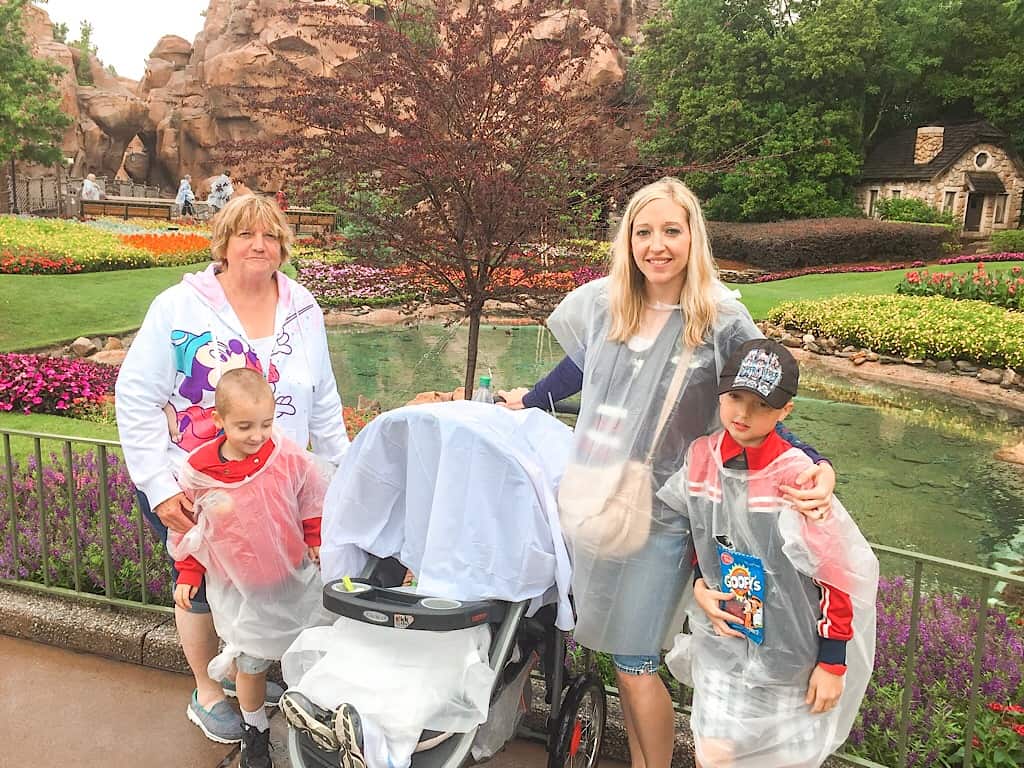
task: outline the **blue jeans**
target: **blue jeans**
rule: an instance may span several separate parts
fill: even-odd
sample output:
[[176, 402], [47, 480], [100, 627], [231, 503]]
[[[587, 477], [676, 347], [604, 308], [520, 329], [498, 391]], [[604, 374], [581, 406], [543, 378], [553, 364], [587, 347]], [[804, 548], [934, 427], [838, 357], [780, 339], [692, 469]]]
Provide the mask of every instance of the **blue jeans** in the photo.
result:
[[656, 674], [660, 665], [660, 658], [656, 655], [625, 655], [613, 654], [612, 659], [616, 669], [626, 674], [633, 675], [647, 675]]
[[[174, 561], [167, 552], [166, 545], [168, 534], [168, 530], [152, 510], [147, 498], [141, 491], [137, 491], [137, 498], [140, 509], [144, 517], [157, 534], [170, 561], [173, 580], [176, 585], [179, 574], [174, 565]], [[194, 597], [191, 598], [191, 613], [209, 613], [210, 609], [206, 596], [206, 584], [204, 576]]]

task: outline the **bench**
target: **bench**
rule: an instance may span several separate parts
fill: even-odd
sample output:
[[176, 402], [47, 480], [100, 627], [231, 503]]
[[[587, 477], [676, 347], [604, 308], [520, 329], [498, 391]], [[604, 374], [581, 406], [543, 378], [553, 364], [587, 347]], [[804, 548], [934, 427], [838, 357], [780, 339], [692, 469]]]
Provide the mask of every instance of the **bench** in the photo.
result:
[[101, 200], [80, 200], [80, 215], [85, 216], [114, 216], [126, 219], [134, 217], [139, 218], [153, 218], [170, 220], [175, 206], [174, 200], [167, 200], [135, 198], [129, 199], [108, 198]]
[[296, 234], [300, 233], [304, 225], [316, 231], [335, 231], [336, 217], [335, 213], [313, 211], [305, 209], [298, 209], [290, 208], [285, 211], [286, 218]]

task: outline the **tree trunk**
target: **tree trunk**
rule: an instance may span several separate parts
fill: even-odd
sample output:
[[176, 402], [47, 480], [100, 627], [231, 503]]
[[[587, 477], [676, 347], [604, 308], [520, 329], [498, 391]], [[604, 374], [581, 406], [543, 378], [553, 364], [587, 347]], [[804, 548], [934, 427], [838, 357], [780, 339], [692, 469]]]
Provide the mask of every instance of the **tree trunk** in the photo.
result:
[[10, 159], [10, 210], [12, 214], [18, 214], [20, 213], [17, 195], [16, 176], [16, 165], [14, 156], [12, 155]]
[[467, 359], [465, 377], [465, 396], [467, 400], [471, 399], [473, 394], [478, 350], [479, 334], [482, 311], [482, 307], [478, 308], [471, 308], [468, 313], [469, 319], [469, 335], [467, 349]]

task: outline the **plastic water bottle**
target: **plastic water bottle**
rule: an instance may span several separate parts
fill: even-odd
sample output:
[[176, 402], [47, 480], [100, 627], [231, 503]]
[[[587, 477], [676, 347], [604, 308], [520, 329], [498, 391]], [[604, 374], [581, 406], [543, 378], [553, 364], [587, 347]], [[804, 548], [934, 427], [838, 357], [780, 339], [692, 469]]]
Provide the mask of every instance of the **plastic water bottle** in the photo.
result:
[[479, 379], [479, 385], [474, 391], [472, 401], [493, 404], [494, 400], [493, 394], [491, 388], [491, 377], [488, 375], [482, 375]]

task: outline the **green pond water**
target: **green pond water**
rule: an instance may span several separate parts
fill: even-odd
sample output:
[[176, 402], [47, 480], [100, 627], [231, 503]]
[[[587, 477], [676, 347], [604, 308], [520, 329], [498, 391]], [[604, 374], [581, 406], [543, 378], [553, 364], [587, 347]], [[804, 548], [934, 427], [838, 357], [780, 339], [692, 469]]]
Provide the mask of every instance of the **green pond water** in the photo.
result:
[[[833, 461], [838, 475], [837, 494], [851, 512], [869, 540], [949, 559], [1007, 570], [1024, 568], [1024, 469], [993, 459], [994, 450], [1020, 440], [1024, 414], [977, 406], [943, 397], [929, 397], [912, 391], [824, 377], [805, 370], [794, 412], [787, 423], [793, 431]], [[354, 404], [359, 394], [380, 401], [385, 408], [401, 405], [421, 390], [450, 390], [463, 382], [467, 329], [423, 325], [413, 328], [338, 330], [329, 332], [332, 361], [344, 402]], [[563, 353], [549, 333], [536, 327], [485, 327], [481, 329], [478, 373], [492, 372], [496, 389], [531, 385], [561, 359]]]

